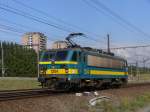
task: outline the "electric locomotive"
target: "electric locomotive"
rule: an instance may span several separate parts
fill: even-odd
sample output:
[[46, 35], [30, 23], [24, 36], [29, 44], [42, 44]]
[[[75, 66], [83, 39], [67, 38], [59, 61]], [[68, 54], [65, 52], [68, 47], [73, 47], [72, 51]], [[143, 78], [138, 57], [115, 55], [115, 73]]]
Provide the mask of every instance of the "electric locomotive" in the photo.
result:
[[71, 33], [66, 39], [68, 44], [68, 48], [59, 49], [55, 49], [47, 50], [42, 52], [39, 64], [40, 68], [40, 76], [38, 79], [41, 83], [43, 87], [46, 87], [56, 89], [60, 88], [67, 89], [78, 87], [91, 86], [99, 88], [100, 87], [104, 84], [111, 86], [115, 84], [118, 85], [123, 85], [127, 83], [128, 73], [127, 65], [127, 61], [124, 59], [120, 57], [116, 56], [112, 53], [104, 52], [103, 50], [95, 49], [87, 47], [81, 47], [73, 42], [70, 38], [77, 36], [83, 36], [83, 34], [81, 33]]

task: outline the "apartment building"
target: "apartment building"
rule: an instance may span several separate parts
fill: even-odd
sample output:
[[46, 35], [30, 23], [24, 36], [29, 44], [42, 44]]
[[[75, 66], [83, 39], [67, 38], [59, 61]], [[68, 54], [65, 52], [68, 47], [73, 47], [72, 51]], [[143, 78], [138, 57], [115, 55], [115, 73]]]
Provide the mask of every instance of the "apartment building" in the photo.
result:
[[25, 33], [22, 38], [22, 45], [28, 46], [29, 48], [33, 48], [37, 53], [38, 49], [40, 51], [45, 50], [47, 45], [47, 38], [43, 33], [37, 32], [27, 32], [29, 33]]

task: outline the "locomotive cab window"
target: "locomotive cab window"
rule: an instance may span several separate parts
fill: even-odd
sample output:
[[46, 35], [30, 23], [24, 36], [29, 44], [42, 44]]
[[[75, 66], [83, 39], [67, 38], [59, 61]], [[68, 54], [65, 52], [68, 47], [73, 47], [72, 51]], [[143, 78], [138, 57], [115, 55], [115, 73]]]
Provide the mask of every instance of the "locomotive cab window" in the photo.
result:
[[66, 60], [68, 55], [68, 51], [57, 51], [53, 52], [49, 51], [50, 52], [43, 52], [41, 56], [41, 59], [39, 60], [44, 61], [49, 61], [53, 60], [58, 61], [62, 61]]
[[58, 61], [62, 61], [66, 60], [66, 59], [68, 55], [68, 51], [58, 51], [60, 52], [56, 52], [55, 60]]
[[40, 61], [51, 61], [49, 60], [54, 59], [55, 53], [56, 52], [43, 52], [41, 55]]

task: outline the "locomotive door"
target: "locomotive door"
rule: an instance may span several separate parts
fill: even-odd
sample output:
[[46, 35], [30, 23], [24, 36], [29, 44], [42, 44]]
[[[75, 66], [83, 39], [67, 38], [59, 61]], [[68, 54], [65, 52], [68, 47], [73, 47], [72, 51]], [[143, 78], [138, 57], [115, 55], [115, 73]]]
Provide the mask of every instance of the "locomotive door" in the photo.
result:
[[77, 57], [78, 61], [77, 59], [78, 63], [78, 68], [77, 66], [78, 70], [78, 71], [80, 75], [83, 74], [83, 61], [82, 56], [83, 58], [83, 53], [82, 52], [78, 52], [77, 55]]
[[78, 71], [78, 74], [82, 74], [82, 70], [83, 66], [81, 65], [83, 65], [82, 60], [82, 53], [77, 51], [75, 51], [74, 53], [73, 51], [72, 61], [77, 61], [78, 65], [77, 63], [76, 67]]
[[84, 75], [86, 74], [86, 71], [85, 71], [87, 67], [87, 57], [85, 52], [84, 51], [81, 55], [81, 74]]

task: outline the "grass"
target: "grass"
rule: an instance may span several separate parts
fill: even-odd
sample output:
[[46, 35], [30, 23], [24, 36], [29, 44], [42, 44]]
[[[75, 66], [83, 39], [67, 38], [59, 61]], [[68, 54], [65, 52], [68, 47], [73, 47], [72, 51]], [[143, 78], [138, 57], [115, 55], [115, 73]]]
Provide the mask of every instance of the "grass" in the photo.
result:
[[100, 108], [104, 110], [101, 112], [135, 112], [139, 109], [149, 105], [150, 103], [150, 93], [147, 93], [140, 96], [135, 97], [137, 98], [132, 99], [132, 100], [126, 97], [122, 99], [119, 105], [119, 106], [114, 105], [114, 103], [110, 102], [102, 102], [101, 104], [97, 104], [92, 110], [98, 110]]
[[126, 112], [135, 112], [136, 110], [141, 108], [148, 104], [150, 104], [150, 93], [147, 93], [143, 95], [137, 97], [131, 101], [127, 98], [122, 101], [120, 106], [119, 109], [121, 111], [125, 110], [123, 111]]
[[150, 80], [150, 74], [140, 74], [134, 77], [130, 75], [129, 76], [129, 82], [145, 82], [145, 81], [149, 82]]
[[140, 79], [143, 80], [150, 80], [150, 74], [140, 74]]
[[23, 89], [27, 89], [40, 88], [39, 84], [40, 86], [40, 84], [36, 79], [32, 78], [0, 78], [0, 90], [12, 90]]

